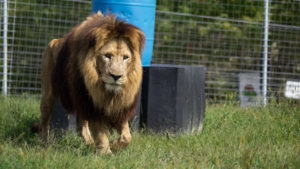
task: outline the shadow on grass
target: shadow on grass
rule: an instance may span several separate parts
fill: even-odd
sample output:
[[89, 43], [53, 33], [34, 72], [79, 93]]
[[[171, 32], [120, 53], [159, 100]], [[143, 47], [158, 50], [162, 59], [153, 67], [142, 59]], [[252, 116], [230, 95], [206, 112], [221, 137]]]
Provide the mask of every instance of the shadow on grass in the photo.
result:
[[81, 156], [87, 156], [91, 154], [96, 152], [95, 146], [86, 146], [82, 138], [78, 136], [77, 132], [66, 131], [50, 131], [49, 140], [46, 142], [39, 138], [38, 133], [32, 133], [31, 128], [32, 123], [35, 123], [39, 121], [38, 116], [33, 114], [24, 116], [23, 117], [21, 112], [9, 112], [10, 114], [5, 117], [0, 117], [0, 143], [3, 145], [7, 144], [14, 147], [23, 149], [24, 146], [28, 149], [47, 151], [50, 148], [56, 151], [61, 152], [69, 151], [70, 152], [75, 152]]
[[37, 119], [27, 118], [23, 118], [20, 120], [21, 119], [14, 121], [8, 121], [4, 122], [7, 124], [1, 126], [3, 127], [1, 132], [3, 133], [1, 135], [2, 139], [0, 140], [6, 141], [4, 140], [10, 141], [14, 144], [17, 145], [21, 145], [25, 143], [28, 145], [35, 146], [33, 145], [41, 144], [41, 142], [39, 139], [37, 134], [30, 131], [32, 123], [37, 122]]

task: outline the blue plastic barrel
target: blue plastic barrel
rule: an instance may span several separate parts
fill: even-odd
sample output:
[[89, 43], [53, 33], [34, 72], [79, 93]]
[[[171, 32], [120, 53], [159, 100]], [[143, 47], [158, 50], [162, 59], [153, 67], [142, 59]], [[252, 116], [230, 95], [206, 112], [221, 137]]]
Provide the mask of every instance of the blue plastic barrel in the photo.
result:
[[142, 62], [143, 66], [149, 66], [151, 62], [153, 47], [154, 37], [155, 15], [156, 0], [92, 0], [92, 12], [96, 13], [99, 9], [103, 14], [109, 13], [113, 13], [117, 15], [117, 18], [125, 21], [134, 25], [138, 27], [145, 33], [146, 37], [146, 42], [144, 50], [142, 56]]

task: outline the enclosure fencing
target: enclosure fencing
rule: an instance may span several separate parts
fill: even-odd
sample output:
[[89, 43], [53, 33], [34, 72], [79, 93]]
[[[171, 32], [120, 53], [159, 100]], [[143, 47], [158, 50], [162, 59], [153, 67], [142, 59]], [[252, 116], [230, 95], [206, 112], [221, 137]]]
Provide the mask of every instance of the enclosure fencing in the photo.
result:
[[[164, 0], [157, 0], [155, 38], [152, 63], [163, 64], [205, 65], [207, 69], [206, 78], [206, 98], [218, 101], [228, 100], [239, 100], [240, 86], [242, 74], [251, 74], [258, 79], [258, 95], [264, 96], [264, 90], [268, 96], [283, 100], [287, 82], [300, 82], [300, 0], [294, 0]], [[40, 74], [42, 52], [51, 39], [58, 38], [64, 34], [73, 26], [81, 21], [91, 13], [91, 0], [45, 0], [41, 1], [33, 0], [0, 0], [0, 7], [0, 54], [0, 74], [1, 90], [3, 94], [12, 95], [21, 95], [25, 93], [32, 95], [39, 95], [41, 91]]]

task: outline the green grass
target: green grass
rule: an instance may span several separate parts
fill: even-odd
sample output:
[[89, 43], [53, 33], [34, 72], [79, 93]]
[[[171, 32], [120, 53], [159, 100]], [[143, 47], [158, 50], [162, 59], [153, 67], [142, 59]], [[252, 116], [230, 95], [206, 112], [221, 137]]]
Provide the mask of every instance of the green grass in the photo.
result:
[[81, 138], [72, 132], [64, 136], [56, 138], [52, 136], [48, 144], [43, 143], [36, 134], [30, 133], [29, 127], [32, 122], [37, 122], [39, 118], [39, 100], [34, 98], [28, 97], [17, 98], [13, 97], [0, 97], [0, 168], [6, 169], [13, 168], [19, 169], [28, 168], [76, 168], [80, 169], [85, 168], [181, 168], [281, 168], [300, 168], [300, 107], [299, 103], [284, 102], [280, 103], [271, 103], [265, 108], [261, 107], [251, 108], [241, 108], [237, 105], [233, 104], [226, 104], [208, 105], [207, 108], [204, 129], [202, 133], [178, 136], [166, 133], [157, 134], [145, 132], [133, 133], [133, 140], [129, 147], [111, 155], [98, 155], [95, 151], [94, 147], [85, 146]]

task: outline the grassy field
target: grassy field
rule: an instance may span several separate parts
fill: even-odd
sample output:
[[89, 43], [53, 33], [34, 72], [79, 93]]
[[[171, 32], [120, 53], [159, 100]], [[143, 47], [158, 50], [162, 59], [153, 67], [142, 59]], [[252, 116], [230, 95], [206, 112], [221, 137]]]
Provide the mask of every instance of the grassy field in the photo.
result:
[[168, 133], [156, 134], [145, 132], [133, 133], [133, 140], [129, 147], [112, 155], [98, 155], [95, 151], [94, 147], [85, 146], [80, 137], [73, 133], [69, 133], [64, 136], [56, 138], [52, 136], [48, 144], [43, 143], [36, 134], [30, 133], [29, 127], [32, 122], [37, 122], [39, 118], [39, 99], [21, 97], [23, 98], [0, 97], [0, 168], [4, 169], [15, 168], [13, 169], [34, 168], [76, 168], [80, 169], [87, 168], [177, 168], [269, 168], [300, 168], [300, 105], [293, 103], [271, 103], [266, 108], [260, 107], [244, 109], [234, 104], [228, 104], [208, 105], [207, 107], [205, 123], [203, 132], [198, 134], [177, 136]]

